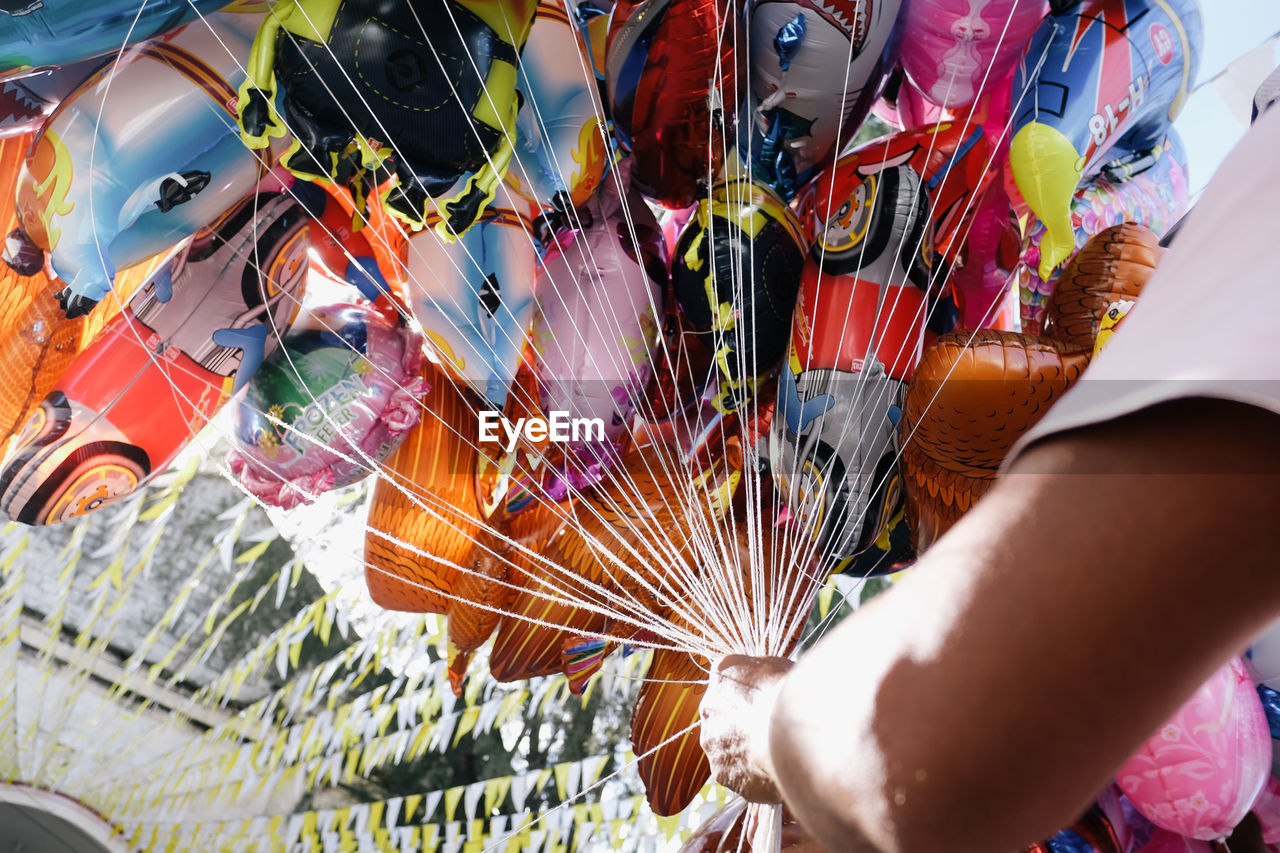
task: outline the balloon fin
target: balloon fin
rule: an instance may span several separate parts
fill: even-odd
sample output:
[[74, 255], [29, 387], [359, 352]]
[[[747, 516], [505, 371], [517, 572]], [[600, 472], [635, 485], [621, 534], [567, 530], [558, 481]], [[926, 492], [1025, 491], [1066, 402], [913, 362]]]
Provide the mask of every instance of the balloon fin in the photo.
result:
[[472, 652], [460, 650], [450, 640], [447, 650], [447, 673], [451, 688], [456, 697], [461, 697], [468, 667], [472, 656]]
[[365, 540], [365, 578], [373, 600], [384, 608], [409, 612], [446, 613], [460, 576], [457, 566], [470, 559], [481, 527], [474, 474], [476, 451], [469, 439], [476, 434], [476, 416], [471, 404], [439, 367], [424, 359], [420, 374], [430, 389], [423, 402], [424, 417], [387, 461], [373, 492]]
[[479, 539], [468, 568], [460, 572], [448, 611], [448, 633], [450, 644], [468, 656], [492, 636], [513, 595], [508, 579], [510, 564], [499, 541], [486, 529], [480, 532]]
[[638, 698], [632, 715], [632, 741], [649, 804], [656, 815], [665, 816], [677, 814], [689, 804], [710, 776], [709, 762], [700, 745], [699, 707], [706, 688], [707, 663], [682, 652], [660, 649], [655, 651], [653, 661]]
[[1016, 185], [1030, 208], [1045, 225], [1046, 231], [1040, 244], [1041, 260], [1038, 271], [1041, 278], [1047, 281], [1054, 270], [1070, 256], [1075, 247], [1071, 215], [1071, 206], [1076, 188], [1082, 176], [1083, 158], [1064, 134], [1055, 128], [1039, 122], [1031, 122], [1018, 131], [1010, 146], [1009, 159]]
[[570, 692], [574, 695], [583, 695], [588, 682], [600, 669], [604, 660], [612, 650], [609, 644], [600, 639], [577, 637], [573, 637], [565, 640], [562, 653], [562, 665], [564, 673], [568, 679]]
[[490, 669], [495, 679], [506, 682], [561, 672], [563, 666], [562, 651], [565, 642], [582, 633], [602, 633], [605, 617], [566, 602], [561, 594], [548, 587], [536, 591], [521, 591], [512, 605], [512, 614], [502, 618], [490, 655]]
[[265, 359], [268, 330], [264, 324], [256, 324], [245, 328], [226, 328], [213, 331], [212, 340], [218, 346], [242, 349], [242, 355], [240, 365], [237, 371], [232, 393], [239, 391], [255, 374]]

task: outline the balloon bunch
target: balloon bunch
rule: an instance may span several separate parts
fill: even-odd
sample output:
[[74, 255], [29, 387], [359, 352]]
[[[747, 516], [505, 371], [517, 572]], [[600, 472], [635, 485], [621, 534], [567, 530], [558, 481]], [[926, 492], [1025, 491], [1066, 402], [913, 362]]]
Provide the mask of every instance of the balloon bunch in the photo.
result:
[[[107, 0], [90, 10], [59, 3], [0, 18], [0, 73], [29, 94], [1, 127], [0, 199], [11, 199], [3, 255], [18, 320], [0, 329], [6, 370], [24, 372], [3, 415], [16, 433], [0, 471], [0, 508], [13, 520], [44, 525], [80, 515], [136, 492], [233, 399], [228, 469], [255, 498], [293, 511], [325, 492], [373, 475], [363, 566], [372, 598], [386, 608], [448, 615], [450, 674], [458, 691], [477, 657], [502, 681], [560, 672], [581, 692], [606, 654], [654, 650], [631, 730], [653, 809], [669, 815], [686, 806], [708, 776], [695, 711], [710, 659], [726, 652], [789, 654], [828, 572], [884, 573], [905, 567], [982, 494], [1012, 441], [1079, 373], [1157, 263], [1156, 239], [1187, 207], [1186, 159], [1171, 126], [1195, 77], [1202, 28], [1194, 0], [588, 0], [382, 0], [172, 3]], [[887, 135], [854, 145], [873, 112], [893, 124]], [[55, 42], [29, 35], [34, 25], [62, 35]], [[302, 295], [340, 286], [340, 298]]]

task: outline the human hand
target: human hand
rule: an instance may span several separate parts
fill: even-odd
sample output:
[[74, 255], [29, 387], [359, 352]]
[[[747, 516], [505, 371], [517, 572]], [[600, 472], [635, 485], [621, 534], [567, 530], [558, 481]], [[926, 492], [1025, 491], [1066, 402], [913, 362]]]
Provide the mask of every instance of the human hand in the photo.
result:
[[770, 721], [775, 700], [783, 679], [793, 664], [785, 658], [730, 655], [723, 658], [712, 667], [707, 690], [701, 704], [701, 744], [708, 757], [715, 780], [753, 802], [775, 803], [782, 801], [769, 752]]

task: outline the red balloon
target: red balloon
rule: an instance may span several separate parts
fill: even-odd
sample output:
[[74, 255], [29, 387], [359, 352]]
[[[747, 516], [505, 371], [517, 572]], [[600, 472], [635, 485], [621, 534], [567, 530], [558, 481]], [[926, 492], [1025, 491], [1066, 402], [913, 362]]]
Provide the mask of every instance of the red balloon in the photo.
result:
[[745, 75], [734, 47], [738, 43], [738, 19], [733, 3], [722, 0], [673, 0], [656, 12], [649, 0], [619, 0], [613, 12], [606, 53], [607, 93], [617, 132], [633, 151], [632, 183], [641, 193], [670, 208], [686, 208], [698, 200], [699, 188], [719, 173]]

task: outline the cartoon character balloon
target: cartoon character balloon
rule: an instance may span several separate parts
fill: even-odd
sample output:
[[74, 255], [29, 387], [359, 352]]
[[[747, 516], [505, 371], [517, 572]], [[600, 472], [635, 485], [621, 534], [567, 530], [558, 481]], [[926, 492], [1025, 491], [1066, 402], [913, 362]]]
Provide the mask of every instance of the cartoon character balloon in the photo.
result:
[[525, 197], [544, 208], [553, 207], [563, 210], [585, 203], [599, 185], [609, 160], [610, 142], [602, 124], [604, 113], [595, 76], [579, 34], [577, 13], [568, 13], [563, 2], [540, 1], [533, 28], [520, 58], [518, 87], [524, 98], [516, 118], [517, 136], [514, 158], [505, 181]]
[[672, 264], [672, 278], [675, 294], [691, 326], [706, 338], [718, 366], [723, 385], [716, 405], [724, 412], [739, 410], [753, 397], [756, 379], [777, 364], [786, 350], [794, 302], [804, 264], [806, 243], [801, 226], [783, 200], [761, 183], [738, 179], [716, 185], [680, 234]]
[[1073, 10], [1048, 17], [1034, 35], [1014, 77], [1015, 102], [1021, 105], [1015, 113], [1009, 159], [1013, 180], [1029, 208], [1046, 225], [1037, 272], [1043, 280], [1069, 256], [1074, 246], [1071, 218], [1071, 202], [1081, 179], [1103, 171], [1114, 183], [1147, 169], [1158, 160], [1169, 126], [1181, 110], [1196, 79], [1203, 32], [1197, 0], [1086, 0]]
[[527, 331], [535, 309], [534, 288], [537, 272], [537, 250], [529, 204], [505, 186], [499, 189], [499, 202], [487, 209], [476, 226], [451, 243], [441, 240], [434, 231], [421, 232], [410, 240], [405, 286], [409, 307], [423, 328], [427, 345], [437, 360], [455, 376], [465, 380], [493, 409], [502, 410], [527, 342]]
[[821, 4], [791, 0], [753, 0], [748, 10], [751, 90], [754, 116], [750, 146], [753, 174], [788, 199], [833, 155], [849, 141], [869, 111], [895, 58], [896, 42], [894, 35], [903, 3], [898, 0], [827, 0]]
[[912, 0], [909, 17], [905, 23], [900, 59], [902, 69], [910, 83], [932, 103], [950, 109], [961, 109], [973, 103], [981, 91], [994, 88], [1011, 74], [1029, 39], [1048, 12], [1048, 0]]
[[244, 149], [231, 122], [236, 85], [242, 78], [241, 59], [261, 18], [257, 14], [217, 13], [165, 39], [128, 48], [59, 108], [36, 139], [24, 165], [17, 192], [17, 205], [24, 238], [49, 253], [54, 273], [67, 284], [63, 300], [70, 316], [83, 314], [110, 292], [116, 271], [167, 249], [213, 221], [255, 188], [270, 159]]
[[[253, 148], [264, 148], [271, 138], [290, 133], [295, 139], [283, 162], [302, 178], [350, 180], [352, 165], [393, 168], [397, 180], [383, 196], [390, 209], [415, 228], [424, 227], [428, 214], [438, 210], [440, 235], [448, 240], [470, 228], [491, 200], [512, 158], [518, 102], [516, 92], [518, 57], [532, 26], [537, 0], [448, 0], [423, 4], [354, 0], [337, 4], [322, 0], [280, 0], [263, 22], [254, 44], [248, 76], [240, 87], [237, 110], [245, 142]], [[453, 199], [435, 202], [469, 172], [471, 176]], [[282, 91], [281, 113], [275, 107], [277, 92]]]
[[1002, 462], [1017, 440], [1039, 421], [1087, 367], [1114, 302], [1136, 300], [1155, 270], [1162, 253], [1154, 233], [1141, 226], [1129, 224], [1112, 227], [1093, 239], [1071, 260], [1056, 285], [1045, 335], [992, 330], [958, 331], [942, 336], [925, 352], [904, 398], [899, 433], [902, 446], [900, 468], [906, 499], [906, 514], [916, 549], [923, 552], [947, 531], [992, 486]]
[[79, 516], [126, 497], [164, 468], [233, 393], [251, 377], [293, 319], [308, 267], [305, 213], [295, 201], [281, 194], [242, 199], [229, 215], [199, 234], [181, 253], [161, 267], [70, 366], [28, 422], [0, 473], [0, 509], [11, 519], [28, 524], [50, 524]]
[[266, 502], [286, 509], [313, 501], [323, 491], [357, 482], [393, 453], [409, 430], [419, 423], [424, 383], [420, 376], [421, 338], [364, 303], [316, 308], [283, 339], [282, 346], [263, 365], [238, 405], [235, 432], [236, 447], [228, 457], [231, 469], [246, 490]]
[[[1139, 174], [1120, 181], [1102, 172], [1084, 180], [1072, 200], [1070, 210], [1070, 252], [1078, 251], [1095, 235], [1110, 227], [1133, 221], [1148, 228], [1159, 238], [1164, 236], [1181, 218], [1188, 208], [1190, 195], [1186, 154], [1176, 131], [1170, 128], [1154, 165]], [[1061, 270], [1054, 267], [1046, 280], [1041, 275], [1047, 254], [1053, 251], [1054, 236], [1043, 221], [1033, 218], [1028, 225], [1022, 254], [1011, 279], [1018, 289], [1023, 330], [1034, 334], [1040, 332], [1046, 308]]]
[[[97, 0], [93, 2], [45, 2], [41, 0], [9, 0], [0, 11], [0, 76], [22, 76], [37, 69], [67, 65], [117, 51], [127, 46], [151, 39], [228, 5], [228, 0]], [[267, 3], [247, 1], [237, 4], [244, 10], [264, 11]]]

